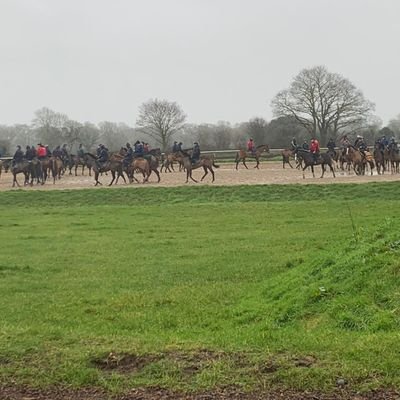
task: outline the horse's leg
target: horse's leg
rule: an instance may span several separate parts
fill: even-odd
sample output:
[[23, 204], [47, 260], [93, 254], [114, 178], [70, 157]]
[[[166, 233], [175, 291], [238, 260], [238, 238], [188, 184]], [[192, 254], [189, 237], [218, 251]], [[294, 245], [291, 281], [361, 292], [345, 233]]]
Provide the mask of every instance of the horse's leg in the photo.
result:
[[335, 175], [334, 166], [331, 164], [329, 164], [329, 166], [332, 172], [334, 179], [336, 176]]
[[256, 161], [256, 165], [257, 166], [253, 167], [259, 169], [259, 159], [256, 155], [255, 159]]
[[103, 185], [102, 184], [98, 179], [99, 175], [99, 171], [95, 171], [95, 186], [99, 185]]
[[212, 182], [216, 181], [215, 180], [215, 176], [212, 166], [210, 167], [209, 168], [212, 175]]
[[311, 163], [311, 167], [313, 178], [315, 178], [314, 167], [313, 163], [312, 165]]
[[290, 162], [290, 160], [287, 161], [287, 162], [292, 169], [293, 169], [293, 167]]
[[157, 169], [156, 168], [154, 169], [153, 170], [157, 177], [158, 181], [157, 181], [159, 184], [160, 180], [160, 175]]
[[236, 170], [238, 170], [238, 165], [240, 160], [236, 160]]
[[320, 178], [323, 178], [325, 171], [325, 164], [321, 163], [321, 165], [322, 173]]
[[248, 169], [248, 168], [245, 162], [245, 158], [243, 158], [242, 162], [246, 169]]
[[124, 172], [122, 171], [119, 172], [120, 175], [118, 176], [121, 176], [123, 178], [125, 185], [127, 183], [126, 179], [124, 175]]
[[190, 179], [196, 183], [198, 183], [197, 180], [195, 180], [192, 176], [192, 168], [187, 168], [187, 179], [186, 183], [188, 183], [188, 179], [190, 176]]
[[207, 167], [205, 166], [203, 166], [204, 172], [205, 172], [201, 179], [202, 182], [203, 180], [208, 173]]
[[16, 187], [15, 186], [16, 183], [18, 187], [20, 186], [16, 178], [16, 175], [13, 171], [13, 182], [12, 187]]
[[115, 171], [113, 170], [111, 170], [112, 178], [112, 179], [108, 186], [111, 186], [113, 183], [116, 177]]
[[305, 173], [304, 172], [307, 167], [308, 169], [308, 165], [306, 163], [306, 161], [304, 167], [302, 167], [303, 179], [305, 179]]

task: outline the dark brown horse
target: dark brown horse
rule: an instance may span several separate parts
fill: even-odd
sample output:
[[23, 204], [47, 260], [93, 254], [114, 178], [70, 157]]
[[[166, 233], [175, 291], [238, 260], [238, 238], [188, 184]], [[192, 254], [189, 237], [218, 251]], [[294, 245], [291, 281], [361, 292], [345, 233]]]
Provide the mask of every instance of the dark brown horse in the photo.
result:
[[399, 149], [394, 148], [390, 148], [389, 151], [389, 157], [391, 169], [391, 173], [393, 174], [395, 173], [399, 173], [400, 158]]
[[315, 177], [314, 170], [314, 165], [321, 165], [322, 170], [322, 174], [320, 178], [323, 178], [326, 170], [326, 165], [328, 165], [334, 177], [335, 177], [335, 174], [333, 165], [333, 161], [329, 153], [320, 153], [316, 160], [315, 159], [313, 154], [309, 151], [298, 148], [296, 151], [299, 162], [305, 163], [302, 169], [303, 173], [303, 180], [305, 177], [304, 171], [310, 166], [312, 171], [313, 177]]
[[84, 153], [87, 157], [87, 162], [91, 167], [94, 172], [95, 182], [95, 186], [103, 184], [98, 180], [100, 173], [111, 171], [112, 179], [108, 186], [112, 185], [117, 177], [122, 177], [125, 183], [127, 182], [123, 173], [122, 161], [123, 157], [115, 155], [111, 156], [108, 161], [107, 161], [101, 165], [97, 162], [97, 157], [90, 153]]
[[50, 166], [50, 170], [52, 174], [53, 180], [53, 184], [55, 184], [56, 179], [61, 179], [61, 175], [63, 172], [64, 166], [63, 162], [60, 158], [56, 157], [51, 157], [49, 160]]
[[13, 188], [17, 183], [17, 186], [20, 186], [15, 176], [19, 173], [23, 173], [25, 178], [24, 181], [24, 185], [28, 185], [28, 183], [31, 187], [36, 179], [37, 184], [44, 184], [41, 162], [36, 158], [32, 160], [23, 160], [11, 166], [11, 171], [13, 175]]
[[261, 156], [264, 152], [269, 154], [269, 148], [268, 144], [264, 144], [257, 146], [255, 151], [254, 153], [246, 151], [247, 150], [240, 150], [237, 152], [235, 160], [236, 164], [236, 170], [238, 170], [238, 165], [241, 160], [246, 169], [248, 169], [246, 162], [245, 163], [246, 158], [255, 158], [256, 162], [255, 168], [259, 169], [259, 160]]
[[77, 171], [80, 165], [82, 167], [81, 172], [83, 177], [85, 167], [87, 167], [89, 171], [89, 176], [91, 176], [91, 166], [89, 166], [87, 160], [87, 156], [85, 155], [81, 156], [75, 155], [70, 155], [69, 160], [68, 166], [69, 170], [69, 175], [72, 175], [72, 168], [73, 170], [74, 168], [75, 176], [77, 176]]
[[379, 143], [376, 143], [374, 149], [373, 156], [375, 161], [376, 167], [378, 174], [384, 174], [384, 173], [386, 169], [385, 164], [384, 151]]
[[218, 168], [220, 166], [215, 164], [214, 156], [202, 156], [199, 161], [193, 164], [192, 163], [191, 159], [187, 153], [182, 152], [178, 156], [184, 167], [186, 171], [186, 182], [188, 184], [189, 178], [193, 181], [197, 183], [198, 181], [193, 178], [192, 174], [192, 170], [202, 167], [204, 171], [204, 175], [202, 176], [201, 181], [205, 178], [209, 171], [212, 176], [212, 182], [214, 182], [215, 178], [213, 167]]

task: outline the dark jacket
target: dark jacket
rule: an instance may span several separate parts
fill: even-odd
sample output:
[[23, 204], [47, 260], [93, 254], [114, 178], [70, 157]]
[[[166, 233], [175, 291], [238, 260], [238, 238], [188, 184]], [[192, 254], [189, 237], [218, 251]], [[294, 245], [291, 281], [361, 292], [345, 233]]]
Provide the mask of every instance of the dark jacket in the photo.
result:
[[22, 150], [21, 149], [17, 149], [13, 157], [13, 160], [16, 162], [21, 162], [23, 160], [24, 156], [24, 154]]

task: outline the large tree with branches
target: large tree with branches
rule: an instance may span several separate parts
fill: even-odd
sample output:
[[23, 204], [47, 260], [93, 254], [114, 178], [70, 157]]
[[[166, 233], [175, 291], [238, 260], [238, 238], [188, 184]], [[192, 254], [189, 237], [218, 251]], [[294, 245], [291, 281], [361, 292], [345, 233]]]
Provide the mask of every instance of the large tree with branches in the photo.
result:
[[153, 138], [158, 143], [161, 145], [164, 152], [167, 148], [173, 135], [180, 131], [183, 127], [186, 120], [186, 115], [177, 103], [164, 100], [152, 99], [142, 104], [139, 109], [139, 116], [136, 122], [137, 127], [146, 134]]
[[374, 109], [374, 104], [364, 98], [364, 94], [347, 79], [336, 73], [331, 73], [323, 65], [312, 68], [302, 70], [292, 81], [289, 88], [279, 92], [272, 101], [273, 114], [277, 117], [292, 117], [308, 130], [311, 136], [320, 136], [321, 142], [326, 145], [328, 135], [336, 136], [341, 132], [351, 133], [361, 128], [368, 119]]

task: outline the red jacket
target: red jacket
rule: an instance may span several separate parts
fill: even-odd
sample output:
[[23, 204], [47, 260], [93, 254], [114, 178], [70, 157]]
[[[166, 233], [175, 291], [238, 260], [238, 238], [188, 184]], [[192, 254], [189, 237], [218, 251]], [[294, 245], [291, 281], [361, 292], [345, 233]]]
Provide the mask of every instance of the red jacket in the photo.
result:
[[248, 151], [253, 151], [254, 147], [254, 141], [250, 140], [247, 142], [247, 147]]
[[40, 157], [46, 157], [47, 155], [47, 151], [45, 147], [43, 146], [39, 146], [37, 150], [37, 155]]
[[315, 141], [312, 141], [310, 147], [310, 151], [313, 153], [318, 153], [320, 150], [319, 142], [317, 140], [313, 140]]

